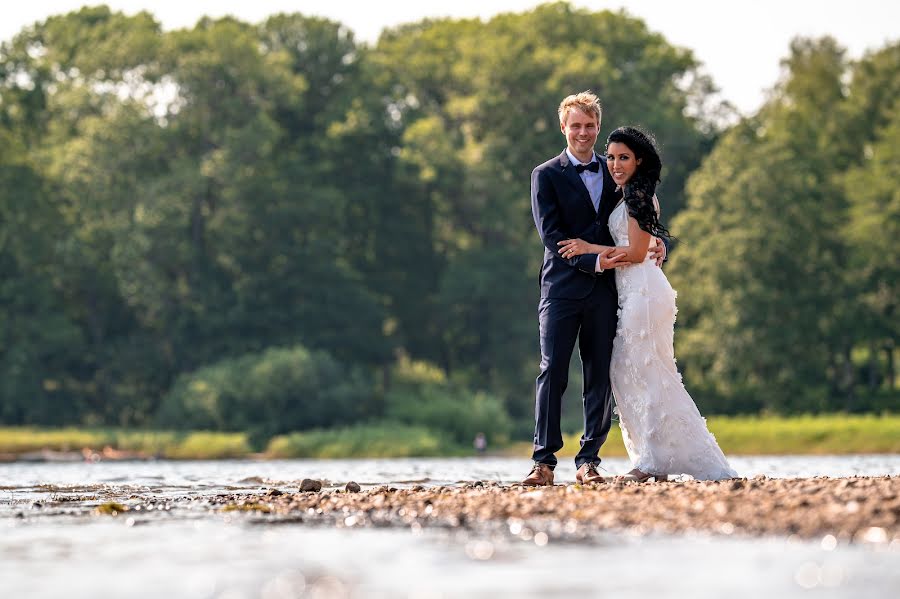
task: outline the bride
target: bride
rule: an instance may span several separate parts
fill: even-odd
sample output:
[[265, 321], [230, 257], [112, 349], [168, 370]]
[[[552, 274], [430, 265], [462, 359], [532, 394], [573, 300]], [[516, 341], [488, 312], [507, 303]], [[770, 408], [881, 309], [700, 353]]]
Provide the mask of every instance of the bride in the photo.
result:
[[[695, 479], [716, 480], [736, 477], [683, 384], [675, 364], [673, 338], [676, 310], [675, 293], [657, 262], [646, 254], [654, 237], [669, 237], [669, 233], [659, 220], [659, 207], [655, 192], [661, 171], [661, 160], [652, 138], [634, 127], [622, 127], [608, 135], [606, 156], [608, 170], [624, 196], [609, 216], [609, 227], [616, 245], [612, 255], [621, 254], [630, 265], [616, 270], [619, 315], [610, 368], [611, 386], [618, 410], [624, 443], [634, 468], [623, 479], [644, 482], [650, 479], [667, 480], [669, 475], [689, 474]], [[586, 253], [598, 253], [608, 249], [575, 239], [560, 242], [562, 257], [569, 258]]]

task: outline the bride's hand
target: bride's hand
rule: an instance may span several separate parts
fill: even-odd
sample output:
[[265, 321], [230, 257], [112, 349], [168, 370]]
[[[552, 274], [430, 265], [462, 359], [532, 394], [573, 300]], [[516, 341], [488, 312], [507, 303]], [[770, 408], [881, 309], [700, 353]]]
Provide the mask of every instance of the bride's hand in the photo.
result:
[[561, 246], [559, 251], [561, 256], [566, 259], [589, 253], [599, 253], [599, 247], [588, 243], [583, 240], [577, 238], [575, 239], [570, 239], [559, 242], [558, 245]]

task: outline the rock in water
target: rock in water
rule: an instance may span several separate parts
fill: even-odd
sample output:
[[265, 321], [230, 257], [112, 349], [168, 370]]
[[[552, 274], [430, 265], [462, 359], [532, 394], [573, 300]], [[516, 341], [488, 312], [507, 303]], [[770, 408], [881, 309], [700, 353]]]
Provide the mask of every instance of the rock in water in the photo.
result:
[[322, 486], [322, 482], [317, 480], [311, 479], [303, 479], [300, 486], [300, 492], [317, 492], [321, 490]]
[[346, 488], [345, 486], [346, 491], [354, 493], [360, 492], [361, 488], [359, 484], [353, 481], [351, 481], [347, 483]]

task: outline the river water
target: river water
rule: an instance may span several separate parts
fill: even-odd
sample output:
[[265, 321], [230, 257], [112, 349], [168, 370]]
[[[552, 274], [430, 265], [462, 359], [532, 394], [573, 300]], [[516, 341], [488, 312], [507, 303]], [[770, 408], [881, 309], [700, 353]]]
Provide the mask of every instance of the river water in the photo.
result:
[[[264, 599], [298, 597], [569, 597], [613, 594], [617, 597], [837, 597], [893, 598], [900, 594], [900, 548], [897, 543], [868, 546], [829, 543], [828, 539], [801, 542], [793, 538], [739, 538], [694, 534], [674, 536], [602, 533], [584, 542], [546, 542], [546, 537], [438, 529], [341, 529], [292, 523], [272, 524], [238, 514], [189, 509], [165, 509], [168, 498], [249, 492], [275, 488], [291, 492], [302, 478], [317, 478], [340, 488], [351, 479], [365, 486], [454, 485], [473, 480], [515, 482], [527, 473], [530, 463], [520, 458], [424, 459], [41, 463], [0, 464], [0, 597]], [[731, 464], [744, 476], [794, 477], [900, 475], [900, 455], [731, 457]], [[93, 515], [84, 509], [47, 508], [46, 500], [87, 495], [95, 496], [97, 501], [157, 498], [162, 509], [113, 517]], [[574, 482], [574, 465], [562, 461], [557, 470], [557, 483]], [[607, 459], [601, 466], [612, 474], [629, 470], [625, 459]]]

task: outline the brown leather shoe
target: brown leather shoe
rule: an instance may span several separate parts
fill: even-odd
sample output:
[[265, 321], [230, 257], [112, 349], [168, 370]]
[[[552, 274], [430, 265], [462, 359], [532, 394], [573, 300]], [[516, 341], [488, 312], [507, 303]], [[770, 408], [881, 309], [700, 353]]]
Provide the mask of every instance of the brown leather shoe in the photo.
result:
[[547, 464], [535, 463], [530, 473], [521, 483], [526, 486], [549, 486], [553, 485], [554, 477], [553, 471]]
[[598, 473], [595, 464], [589, 462], [581, 465], [576, 474], [576, 481], [581, 484], [601, 483], [605, 481], [604, 477]]

